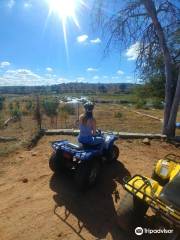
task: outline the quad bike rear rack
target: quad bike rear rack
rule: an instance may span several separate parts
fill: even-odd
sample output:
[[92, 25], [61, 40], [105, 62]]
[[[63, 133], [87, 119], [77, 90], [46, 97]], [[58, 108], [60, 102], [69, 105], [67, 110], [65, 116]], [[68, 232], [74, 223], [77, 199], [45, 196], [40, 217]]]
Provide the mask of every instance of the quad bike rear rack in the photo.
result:
[[[151, 202], [147, 203], [152, 209], [153, 210], [164, 219], [171, 225], [175, 226], [176, 228], [180, 228], [180, 220], [179, 218], [175, 216], [175, 214], [179, 216], [180, 216], [180, 212], [171, 208], [171, 206], [168, 206], [164, 203], [156, 196], [150, 196], [145, 193], [142, 189], [146, 190], [147, 187], [152, 187], [151, 182], [145, 177], [141, 175], [137, 174], [132, 177], [125, 177], [123, 180], [123, 188], [127, 191], [134, 196], [135, 196], [138, 198], [137, 194], [140, 193], [144, 196], [143, 197], [142, 200], [140, 197], [139, 199], [143, 201], [146, 198], [151, 200], [149, 201]], [[136, 188], [131, 184], [128, 183], [135, 177], [140, 177], [134, 181], [143, 180], [144, 182], [140, 188]], [[132, 190], [131, 192], [126, 186], [129, 186]], [[166, 211], [163, 211], [163, 209], [166, 209]], [[152, 188], [152, 193], [153, 193], [153, 189]]]

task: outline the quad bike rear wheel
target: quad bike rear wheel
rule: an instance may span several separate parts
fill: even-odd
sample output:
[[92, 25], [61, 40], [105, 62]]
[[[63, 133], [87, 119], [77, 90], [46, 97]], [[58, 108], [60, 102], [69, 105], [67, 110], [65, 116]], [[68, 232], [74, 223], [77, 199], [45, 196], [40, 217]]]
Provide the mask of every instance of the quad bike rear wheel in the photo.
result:
[[49, 165], [50, 169], [54, 172], [60, 172], [62, 168], [61, 160], [57, 153], [55, 152], [53, 152], [49, 160]]
[[136, 226], [137, 225], [143, 222], [144, 217], [148, 209], [148, 205], [146, 204], [142, 201], [131, 194], [127, 192], [124, 197], [120, 202], [119, 206], [117, 210], [117, 221], [118, 225], [122, 230], [126, 231], [131, 230], [132, 232]]
[[118, 159], [119, 155], [119, 148], [115, 145], [113, 145], [110, 150], [108, 156], [108, 163], [112, 163], [116, 161]]
[[96, 184], [97, 179], [99, 175], [100, 169], [100, 162], [97, 160], [92, 160], [87, 162], [81, 163], [80, 163], [76, 171], [75, 175], [75, 179], [77, 186], [79, 190], [84, 191], [88, 189], [90, 187]]

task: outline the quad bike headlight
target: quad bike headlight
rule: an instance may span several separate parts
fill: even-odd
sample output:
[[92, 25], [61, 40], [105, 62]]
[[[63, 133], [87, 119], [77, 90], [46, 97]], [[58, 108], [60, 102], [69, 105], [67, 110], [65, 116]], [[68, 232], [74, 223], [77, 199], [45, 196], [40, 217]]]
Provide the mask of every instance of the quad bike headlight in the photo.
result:
[[160, 169], [160, 175], [164, 178], [166, 178], [168, 175], [169, 171], [169, 167], [168, 162], [164, 160], [165, 161], [162, 161]]
[[167, 166], [162, 166], [160, 170], [160, 175], [164, 177], [164, 178], [168, 176], [169, 168], [168, 170]]

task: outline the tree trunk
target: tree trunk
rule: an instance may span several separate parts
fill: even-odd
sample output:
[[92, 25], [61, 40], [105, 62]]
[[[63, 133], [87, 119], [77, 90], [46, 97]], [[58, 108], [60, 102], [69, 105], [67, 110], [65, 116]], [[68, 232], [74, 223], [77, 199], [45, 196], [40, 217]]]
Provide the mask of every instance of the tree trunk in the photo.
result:
[[173, 103], [175, 93], [176, 85], [176, 81], [173, 80], [173, 74], [172, 76], [173, 68], [173, 61], [168, 48], [167, 45], [164, 33], [161, 25], [158, 19], [157, 14], [157, 13], [153, 0], [142, 0], [142, 2], [146, 9], [148, 14], [152, 20], [158, 36], [160, 47], [162, 51], [164, 57], [165, 71], [166, 80], [165, 95], [165, 103], [164, 116], [164, 120], [163, 133], [167, 135], [168, 137], [169, 133], [171, 135], [173, 134], [169, 132], [168, 126], [169, 118], [171, 114], [171, 110]]
[[176, 123], [177, 113], [179, 108], [180, 100], [180, 65], [179, 67], [179, 71], [177, 84], [176, 88], [176, 92], [174, 98], [173, 104], [172, 106], [170, 115], [167, 128], [167, 135], [170, 137], [174, 137], [175, 135], [176, 127]]

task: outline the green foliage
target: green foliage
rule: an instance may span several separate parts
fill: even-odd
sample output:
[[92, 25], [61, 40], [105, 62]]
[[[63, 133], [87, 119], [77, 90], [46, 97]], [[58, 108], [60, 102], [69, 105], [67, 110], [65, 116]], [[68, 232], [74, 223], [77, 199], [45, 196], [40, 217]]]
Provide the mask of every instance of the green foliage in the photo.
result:
[[74, 115], [75, 113], [75, 109], [74, 105], [70, 104], [65, 104], [67, 105], [63, 105], [60, 109], [61, 112], [65, 112], [70, 115]]
[[45, 113], [48, 117], [52, 117], [57, 116], [58, 112], [59, 102], [58, 103], [57, 99], [55, 99], [51, 98], [53, 99], [48, 99], [44, 100], [42, 105]]
[[144, 84], [136, 86], [133, 90], [133, 94], [135, 95], [136, 102], [137, 102], [141, 99], [143, 98], [144, 99], [148, 97], [149, 97], [148, 89], [147, 85]]
[[16, 107], [12, 109], [14, 110], [11, 111], [11, 117], [15, 118], [17, 121], [21, 121], [22, 116], [22, 112]]
[[137, 107], [135, 108], [141, 109], [139, 108], [143, 109], [147, 109], [146, 108], [147, 101], [145, 99], [141, 98], [142, 99], [138, 99], [138, 100], [135, 106]]
[[121, 119], [123, 116], [124, 115], [120, 112], [115, 112], [114, 117], [117, 118]]
[[156, 109], [163, 109], [164, 107], [161, 99], [155, 98], [157, 99], [153, 99], [152, 104], [152, 106]]
[[15, 103], [14, 104], [16, 109], [20, 110], [20, 102], [19, 101], [15, 101]]
[[3, 117], [1, 113], [0, 115], [0, 129], [2, 129], [4, 124]]
[[105, 85], [99, 85], [98, 88], [99, 92], [102, 93], [107, 93], [107, 89]]
[[158, 98], [162, 100], [164, 99], [165, 95], [165, 77], [161, 75], [157, 75], [159, 74], [152, 76], [149, 80], [149, 82], [145, 85], [147, 85], [148, 93], [149, 97], [153, 97]]
[[4, 110], [3, 109], [5, 98], [2, 96], [0, 96], [0, 111]]
[[33, 110], [34, 106], [32, 100], [28, 100], [25, 105], [26, 110], [29, 112], [31, 112]]
[[8, 106], [10, 113], [12, 112], [14, 107], [13, 108], [13, 103], [11, 101]]

